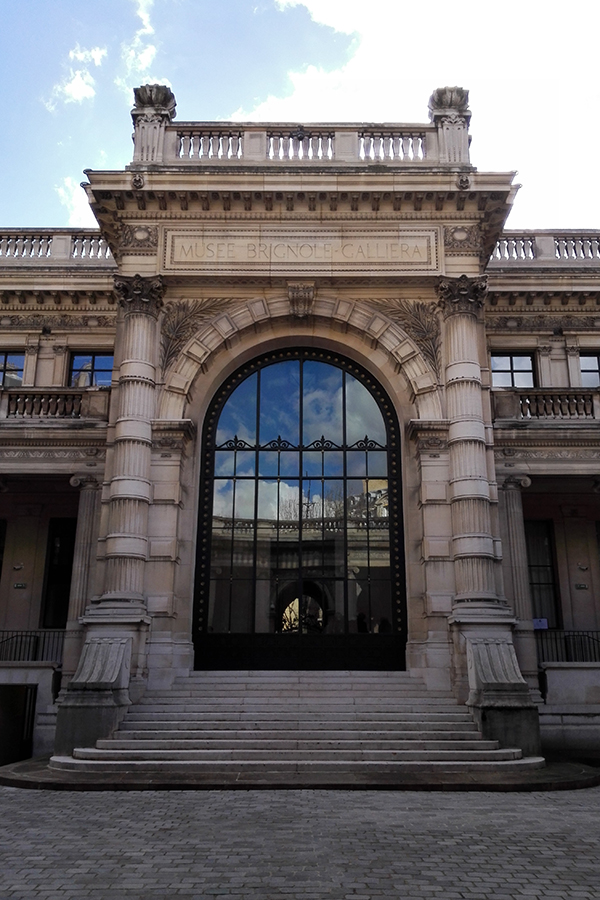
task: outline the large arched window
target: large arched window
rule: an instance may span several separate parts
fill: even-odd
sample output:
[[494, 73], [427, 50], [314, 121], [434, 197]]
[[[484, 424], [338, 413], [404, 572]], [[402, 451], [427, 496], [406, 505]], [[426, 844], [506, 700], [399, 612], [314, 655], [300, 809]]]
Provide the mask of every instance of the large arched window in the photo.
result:
[[203, 477], [196, 596], [196, 632], [206, 664], [224, 654], [231, 662], [284, 663], [292, 647], [315, 657], [314, 664], [326, 668], [336, 654], [361, 667], [366, 646], [375, 648], [403, 644], [405, 629], [399, 478], [399, 436], [390, 402], [376, 382], [362, 368], [325, 350], [282, 350], [249, 363], [226, 381], [208, 412], [203, 444]]

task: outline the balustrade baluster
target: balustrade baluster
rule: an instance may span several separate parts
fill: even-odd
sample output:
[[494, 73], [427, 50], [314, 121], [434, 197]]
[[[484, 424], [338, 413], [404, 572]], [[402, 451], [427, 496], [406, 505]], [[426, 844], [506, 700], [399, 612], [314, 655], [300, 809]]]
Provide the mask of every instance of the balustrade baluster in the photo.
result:
[[585, 413], [584, 401], [583, 396], [580, 394], [575, 397], [576, 405], [576, 413], [578, 417], [583, 417]]
[[181, 137], [181, 149], [180, 153], [182, 158], [187, 159], [190, 157], [190, 152], [192, 140], [192, 135], [189, 133], [184, 133]]
[[593, 399], [591, 394], [583, 394], [583, 404], [585, 417], [593, 417]]

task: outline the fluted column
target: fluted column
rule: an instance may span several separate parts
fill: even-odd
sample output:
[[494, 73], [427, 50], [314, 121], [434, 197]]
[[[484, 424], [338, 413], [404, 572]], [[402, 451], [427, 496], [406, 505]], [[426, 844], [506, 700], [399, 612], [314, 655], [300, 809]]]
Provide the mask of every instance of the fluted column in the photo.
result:
[[522, 489], [531, 486], [531, 479], [525, 475], [514, 475], [506, 478], [502, 486], [500, 498], [504, 508], [504, 516], [506, 527], [506, 537], [505, 556], [510, 572], [513, 606], [517, 620], [513, 636], [515, 647], [521, 670], [532, 691], [539, 693], [537, 652], [533, 627], [533, 607], [530, 586], [522, 501]]
[[446, 383], [447, 411], [449, 422], [450, 497], [452, 517], [456, 586], [455, 603], [478, 602], [499, 605], [496, 583], [496, 565], [491, 519], [489, 478], [488, 473], [478, 345], [478, 322], [486, 289], [485, 278], [472, 279], [462, 276], [458, 279], [439, 279], [438, 291], [446, 325], [446, 346], [447, 350]]
[[123, 355], [120, 366], [118, 412], [115, 428], [115, 446], [110, 491], [109, 521], [106, 548], [105, 586], [100, 602], [125, 601], [143, 603], [144, 568], [147, 557], [148, 531], [148, 509], [151, 498], [150, 468], [151, 462], [151, 427], [155, 406], [155, 356], [157, 320], [164, 291], [161, 276], [147, 279], [137, 275], [131, 278], [119, 277], [115, 278], [115, 288], [124, 311]]

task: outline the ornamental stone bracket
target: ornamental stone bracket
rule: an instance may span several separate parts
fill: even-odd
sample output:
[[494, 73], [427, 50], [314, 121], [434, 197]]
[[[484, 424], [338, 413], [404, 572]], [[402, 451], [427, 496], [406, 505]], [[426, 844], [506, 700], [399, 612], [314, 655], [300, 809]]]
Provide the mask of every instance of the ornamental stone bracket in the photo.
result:
[[190, 419], [184, 419], [180, 420], [154, 420], [152, 423], [152, 441], [153, 449], [171, 455], [171, 452], [180, 452], [184, 451], [188, 444], [195, 439], [197, 429], [195, 423]]
[[457, 314], [468, 314], [476, 316], [480, 315], [487, 290], [487, 276], [471, 278], [463, 274], [458, 278], [438, 277], [435, 288], [439, 298], [439, 305], [443, 312], [444, 318]]
[[314, 282], [288, 282], [288, 297], [290, 305], [290, 313], [292, 317], [302, 319], [306, 318], [311, 315], [316, 295], [316, 290]]
[[166, 289], [161, 275], [145, 278], [137, 274], [133, 276], [116, 276], [114, 280], [114, 287], [122, 307], [126, 313], [142, 313], [151, 316], [156, 319], [163, 304], [162, 299]]
[[420, 456], [437, 457], [448, 451], [448, 430], [451, 423], [447, 420], [426, 420], [412, 419], [408, 424], [406, 430], [407, 438], [415, 443]]

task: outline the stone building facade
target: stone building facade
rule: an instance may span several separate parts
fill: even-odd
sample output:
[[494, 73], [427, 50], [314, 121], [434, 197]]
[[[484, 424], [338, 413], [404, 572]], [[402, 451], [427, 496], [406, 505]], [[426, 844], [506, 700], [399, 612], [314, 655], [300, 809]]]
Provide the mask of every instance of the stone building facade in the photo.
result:
[[154, 84], [135, 90], [133, 162], [123, 171], [88, 171], [85, 187], [99, 230], [18, 230], [0, 232], [0, 468], [0, 518], [3, 561], [0, 585], [0, 687], [5, 722], [18, 722], [8, 755], [57, 751], [61, 753], [112, 733], [128, 705], [196, 669], [407, 669], [433, 690], [452, 690], [486, 732], [529, 753], [538, 752], [538, 717], [544, 748], [588, 752], [600, 733], [600, 232], [510, 232], [502, 229], [517, 192], [513, 173], [481, 173], [470, 164], [468, 93], [444, 87], [430, 97], [428, 125], [176, 123], [172, 91]]

